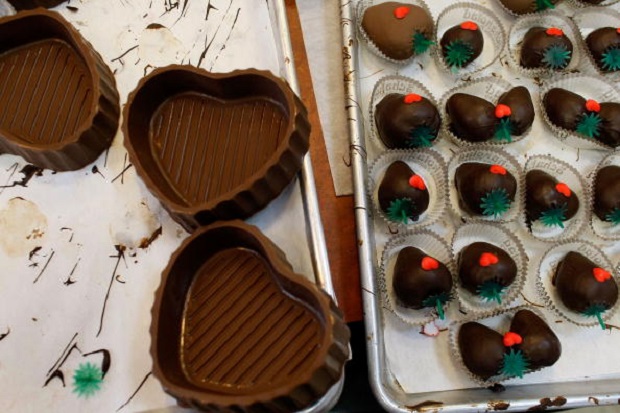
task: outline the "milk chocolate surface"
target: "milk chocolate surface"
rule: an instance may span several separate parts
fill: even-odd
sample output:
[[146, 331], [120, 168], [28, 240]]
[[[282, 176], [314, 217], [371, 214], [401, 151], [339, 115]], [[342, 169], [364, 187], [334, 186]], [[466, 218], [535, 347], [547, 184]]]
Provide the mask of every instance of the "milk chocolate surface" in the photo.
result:
[[152, 310], [151, 353], [154, 363], [154, 373], [167, 391], [182, 403], [202, 408], [230, 409], [233, 405], [250, 412], [262, 412], [268, 409], [282, 411], [300, 410], [316, 402], [338, 381], [349, 352], [348, 348], [349, 330], [343, 322], [341, 313], [329, 297], [301, 275], [295, 274], [281, 251], [256, 228], [239, 221], [219, 223], [203, 228], [187, 239], [173, 255], [163, 275]]
[[94, 161], [110, 144], [117, 131], [120, 110], [114, 77], [101, 58], [73, 27], [57, 13], [39, 9], [0, 19], [0, 78], [3, 86], [0, 90], [0, 152], [19, 155], [34, 165], [59, 171], [79, 169]]

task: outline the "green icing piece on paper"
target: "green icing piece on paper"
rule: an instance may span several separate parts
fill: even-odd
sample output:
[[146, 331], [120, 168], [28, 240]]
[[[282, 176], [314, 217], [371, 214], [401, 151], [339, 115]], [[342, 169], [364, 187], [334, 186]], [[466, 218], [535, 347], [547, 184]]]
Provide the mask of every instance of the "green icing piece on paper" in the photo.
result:
[[77, 394], [80, 397], [85, 397], [87, 398], [93, 395], [100, 390], [103, 379], [103, 373], [101, 369], [94, 364], [88, 363], [84, 363], [79, 365], [78, 369], [74, 372], [73, 379], [73, 392]]

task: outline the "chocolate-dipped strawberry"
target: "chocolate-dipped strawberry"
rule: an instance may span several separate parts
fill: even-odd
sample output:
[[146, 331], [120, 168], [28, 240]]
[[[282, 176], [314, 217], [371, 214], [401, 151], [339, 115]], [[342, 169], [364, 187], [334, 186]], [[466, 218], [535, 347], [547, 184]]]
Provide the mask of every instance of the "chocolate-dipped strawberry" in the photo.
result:
[[559, 358], [561, 354], [561, 344], [558, 338], [545, 321], [533, 312], [526, 309], [517, 312], [511, 322], [510, 328], [510, 332], [517, 334], [521, 338], [521, 342], [516, 344], [514, 348], [518, 351], [521, 351], [527, 363], [529, 369], [534, 370], [553, 365]]
[[495, 139], [500, 140], [511, 141], [511, 135], [519, 136], [525, 133], [531, 126], [534, 120], [534, 106], [528, 89], [522, 86], [518, 86], [511, 89], [500, 96], [496, 106], [495, 115], [499, 120], [495, 133]]
[[597, 66], [601, 71], [608, 72], [612, 72], [620, 70], [620, 28], [606, 27], [602, 27], [591, 32], [586, 38], [586, 44]]
[[514, 13], [519, 15], [537, 12], [555, 8], [554, 4], [555, 5], [560, 0], [500, 0], [504, 7], [510, 10]]
[[603, 268], [578, 252], [570, 251], [559, 264], [552, 279], [552, 283], [555, 287], [562, 303], [570, 310], [583, 315], [597, 318], [601, 327], [605, 329], [606, 327], [602, 317], [603, 313], [615, 305], [618, 298], [618, 286], [609, 269]]
[[502, 368], [505, 352], [505, 348], [502, 335], [496, 331], [476, 322], [467, 322], [460, 327], [458, 333], [458, 345], [462, 360], [467, 369], [477, 376], [485, 380], [498, 374]]
[[546, 68], [554, 70], [561, 70], [567, 67], [571, 61], [573, 50], [573, 45], [570, 39], [558, 28], [533, 27], [527, 31], [522, 42], [520, 56], [520, 65], [525, 68]]
[[543, 96], [543, 105], [548, 118], [552, 123], [561, 128], [573, 131], [577, 129], [577, 125], [586, 113], [586, 99], [577, 94], [562, 88], [552, 88]]
[[594, 198], [593, 211], [600, 220], [612, 223], [614, 225], [620, 224], [620, 167], [614, 165], [610, 165], [600, 169], [597, 173], [594, 182]]
[[470, 142], [480, 142], [492, 139], [494, 135], [498, 121], [495, 115], [495, 106], [483, 98], [463, 93], [455, 93], [446, 101], [446, 111], [450, 118], [450, 127], [453, 133], [460, 139]]
[[451, 299], [452, 277], [446, 265], [429, 256], [423, 251], [417, 248], [409, 246], [404, 248], [399, 252], [395, 266], [392, 284], [396, 296], [400, 304], [406, 307], [416, 309], [431, 307], [436, 309], [440, 318], [444, 320], [444, 313], [443, 306]]
[[398, 148], [403, 149], [410, 148], [429, 147], [437, 136], [441, 122], [440, 114], [434, 104], [426, 98], [416, 94], [394, 94], [386, 95], [375, 107], [375, 121], [380, 139], [387, 148], [393, 149]]
[[577, 0], [580, 1], [582, 3], [590, 4], [592, 5], [596, 5], [601, 4], [601, 3], [606, 0]]
[[542, 170], [530, 170], [526, 175], [526, 216], [528, 224], [532, 222], [540, 220], [543, 225], [551, 227], [556, 226], [564, 229], [564, 222], [574, 216], [577, 212], [579, 208], [579, 200], [574, 192], [564, 183], [559, 182], [556, 178]]
[[597, 122], [597, 119], [593, 120], [600, 127], [596, 130], [600, 133], [598, 136], [594, 135], [595, 138], [601, 142], [612, 147], [617, 148], [620, 144], [620, 104], [615, 102], [603, 102], [599, 106], [599, 111], [596, 113], [601, 122]]
[[479, 295], [487, 301], [494, 300], [501, 304], [501, 297], [506, 287], [513, 283], [517, 275], [517, 266], [513, 259], [502, 249], [492, 244], [484, 242], [475, 242], [462, 249], [459, 254], [458, 261], [458, 274], [461, 284], [461, 286], [473, 294]]
[[466, 21], [447, 30], [442, 37], [440, 44], [445, 63], [449, 67], [456, 70], [467, 66], [481, 54], [484, 42], [482, 33], [476, 23], [471, 21]]
[[420, 215], [428, 208], [429, 202], [429, 193], [424, 180], [421, 176], [414, 173], [407, 164], [401, 161], [396, 161], [389, 166], [386, 171], [378, 189], [378, 197], [380, 207], [390, 220], [406, 224], [412, 221], [418, 220]]
[[502, 166], [471, 162], [458, 165], [455, 174], [455, 183], [460, 207], [466, 212], [472, 215], [478, 215], [499, 218], [509, 210], [515, 198], [517, 187], [517, 182], [514, 176]]
[[362, 20], [362, 28], [374, 44], [385, 56], [397, 60], [405, 60], [413, 56], [424, 53], [432, 44], [431, 38], [434, 30], [433, 20], [429, 14], [421, 7], [409, 4], [394, 2], [386, 2], [369, 7], [365, 10]]

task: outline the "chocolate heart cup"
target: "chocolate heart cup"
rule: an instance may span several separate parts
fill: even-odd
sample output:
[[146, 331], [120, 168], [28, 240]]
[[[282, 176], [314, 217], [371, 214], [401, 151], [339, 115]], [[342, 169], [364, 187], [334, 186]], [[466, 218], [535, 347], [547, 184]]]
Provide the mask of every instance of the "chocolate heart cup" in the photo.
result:
[[177, 399], [180, 404], [208, 411], [281, 412], [301, 410], [316, 403], [340, 378], [349, 355], [349, 331], [342, 318], [342, 314], [328, 295], [301, 275], [294, 273], [283, 252], [256, 228], [239, 221], [218, 223], [202, 228], [187, 239], [172, 256], [165, 270], [152, 307], [151, 352], [154, 373], [168, 393]]
[[118, 94], [113, 74], [90, 44], [66, 21], [57, 13], [39, 9], [0, 19], [0, 80], [0, 153], [8, 153], [22, 156], [25, 160], [39, 167], [62, 171], [79, 169], [94, 161], [111, 143], [117, 131], [120, 111]]
[[264, 207], [281, 193], [301, 168], [302, 159], [309, 146], [309, 125], [305, 107], [284, 81], [267, 72], [251, 69], [215, 74], [189, 66], [174, 65], [154, 71], [140, 82], [130, 96], [124, 110], [123, 133], [131, 161], [151, 192], [156, 195], [175, 220], [189, 230], [215, 221], [249, 217]]

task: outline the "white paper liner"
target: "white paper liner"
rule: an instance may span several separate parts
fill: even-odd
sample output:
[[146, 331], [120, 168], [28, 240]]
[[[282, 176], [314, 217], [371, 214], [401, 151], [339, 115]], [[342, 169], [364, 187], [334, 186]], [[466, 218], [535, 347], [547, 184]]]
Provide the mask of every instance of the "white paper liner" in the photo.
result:
[[541, 87], [539, 97], [542, 116], [545, 122], [561, 142], [574, 148], [587, 149], [613, 149], [597, 140], [585, 137], [574, 132], [560, 127], [551, 122], [548, 116], [543, 102], [545, 96], [548, 91], [554, 88], [563, 88], [579, 95], [586, 99], [593, 99], [600, 103], [603, 102], [620, 102], [620, 92], [613, 83], [600, 76], [575, 74], [569, 74], [555, 77], [543, 83]]
[[591, 174], [590, 181], [590, 188], [591, 186], [589, 205], [591, 213], [590, 216], [590, 222], [593, 232], [602, 239], [615, 241], [620, 240], [620, 224], [614, 225], [610, 222], [602, 221], [594, 212], [595, 181], [599, 171], [603, 168], [609, 166], [616, 166], [620, 167], [620, 152], [612, 152], [602, 160], [596, 168], [595, 172]]
[[609, 80], [616, 81], [620, 80], [620, 70], [611, 72], [601, 70], [587, 46], [586, 39], [588, 35], [597, 29], [605, 27], [612, 27], [616, 28], [620, 27], [620, 12], [607, 7], [595, 7], [591, 6], [582, 8], [573, 16], [573, 20], [579, 28], [581, 38], [582, 48], [587, 59], [592, 69]]
[[[571, 72], [578, 69], [580, 66], [582, 52], [582, 42], [578, 29], [572, 21], [560, 13], [551, 11], [540, 12], [540, 13], [524, 15], [516, 20], [509, 31], [508, 39], [509, 57], [511, 65], [519, 73], [528, 77], [532, 77], [553, 76], [557, 74]], [[533, 27], [542, 27], [546, 28], [555, 27], [560, 28], [571, 42], [573, 46], [570, 63], [563, 70], [555, 70], [547, 68], [526, 68], [520, 65], [521, 46], [526, 33]]]
[[[536, 11], [524, 13], [518, 14], [520, 13], [516, 13], [508, 8], [499, 0], [495, 0], [496, 3], [505, 11], [512, 16], [517, 17], [532, 15], [536, 15], [545, 12], [555, 10], [553, 9], [549, 9], [540, 11]], [[554, 6], [556, 7], [560, 4], [562, 0], [561, 0]], [[533, 4], [535, 0], [532, 0]]]
[[[459, 146], [470, 147], [481, 144], [481, 142], [471, 142], [458, 138], [452, 131], [450, 126], [451, 121], [446, 109], [446, 105], [449, 98], [456, 93], [463, 93], [476, 96], [485, 99], [495, 105], [502, 94], [515, 87], [504, 79], [490, 76], [491, 77], [485, 77], [462, 83], [446, 92], [440, 100], [441, 113], [443, 121], [442, 125], [443, 133]], [[488, 145], [501, 146], [520, 141], [529, 135], [531, 127], [519, 136], [512, 135], [512, 142], [497, 141], [493, 139], [482, 142]]]
[[[384, 303], [384, 308], [394, 314], [405, 323], [415, 326], [422, 326], [438, 318], [436, 308], [411, 309], [399, 304], [392, 284], [394, 269], [400, 251], [405, 247], [410, 246], [418, 248], [445, 265], [454, 277], [455, 271], [454, 262], [451, 249], [439, 235], [429, 230], [418, 230], [414, 232], [407, 232], [391, 238], [386, 244], [382, 255], [380, 272], [379, 285]], [[444, 312], [456, 300], [454, 298], [443, 306]], [[453, 285], [452, 293], [454, 297], [454, 285]]]
[[[412, 229], [431, 225], [444, 215], [446, 208], [447, 188], [445, 170], [446, 172], [446, 163], [438, 152], [432, 149], [425, 148], [414, 150], [389, 150], [381, 154], [373, 163], [369, 169], [369, 189], [367, 193], [371, 194], [373, 206], [378, 215], [386, 222], [389, 227], [396, 227]], [[429, 206], [420, 216], [418, 220], [406, 224], [390, 220], [380, 207], [378, 200], [378, 189], [388, 166], [397, 161], [404, 161], [414, 173], [421, 176], [425, 183], [429, 194]]]
[[[495, 146], [483, 145], [476, 145], [461, 150], [454, 154], [448, 164], [448, 184], [449, 202], [452, 209], [457, 215], [468, 221], [491, 222], [510, 222], [519, 218], [523, 210], [524, 194], [525, 189], [524, 178], [521, 167], [513, 156]], [[501, 216], [497, 218], [493, 216], [471, 215], [462, 209], [459, 204], [459, 195], [455, 183], [455, 176], [456, 170], [462, 163], [481, 163], [491, 165], [498, 164], [502, 166], [516, 179], [517, 183], [515, 198], [508, 211]]]
[[[589, 241], [577, 240], [579, 241], [561, 241], [556, 245], [547, 250], [541, 259], [538, 271], [537, 288], [540, 296], [544, 301], [546, 307], [552, 310], [561, 317], [576, 325], [586, 327], [596, 328], [600, 329], [599, 323], [596, 317], [589, 317], [575, 312], [569, 309], [565, 306], [557, 293], [557, 289], [552, 284], [552, 279], [559, 264], [564, 258], [568, 252], [575, 251], [586, 257], [601, 267], [611, 272], [614, 279], [618, 284], [618, 278], [615, 269], [605, 254], [599, 248]], [[604, 312], [602, 318], [605, 322], [612, 318], [618, 307], [618, 302], [613, 307]]]
[[[371, 130], [371, 141], [375, 148], [382, 151], [388, 149], [380, 139], [375, 120], [375, 109], [381, 100], [388, 95], [395, 93], [405, 95], [413, 93], [417, 94], [430, 101], [437, 109], [441, 118], [441, 122], [437, 137], [433, 140], [432, 145], [436, 145], [441, 138], [442, 132], [442, 128], [445, 118], [442, 113], [434, 96], [422, 83], [408, 77], [397, 75], [392, 75], [381, 78], [375, 85], [372, 93], [369, 107]], [[412, 150], [417, 150], [420, 148], [412, 148]]]
[[[437, 21], [435, 39], [436, 44], [435, 53], [435, 57], [439, 66], [448, 73], [459, 76], [478, 72], [492, 65], [497, 61], [504, 49], [506, 39], [506, 35], [502, 24], [499, 20], [491, 11], [486, 8], [476, 4], [459, 2], [451, 5], [444, 9], [440, 14]], [[483, 48], [481, 54], [469, 64], [462, 68], [452, 68], [447, 65], [443, 57], [440, 42], [445, 32], [452, 27], [459, 25], [466, 21], [472, 21], [476, 23], [483, 36]]]
[[[528, 158], [524, 170], [526, 178], [529, 171], [536, 170], [540, 170], [549, 174], [558, 180], [558, 182], [567, 184], [570, 189], [579, 201], [579, 206], [576, 215], [564, 222], [564, 228], [555, 226], [551, 227], [546, 226], [539, 220], [532, 222], [530, 226], [532, 236], [542, 241], [551, 242], [574, 239], [581, 235], [582, 229], [589, 221], [589, 205], [590, 197], [588, 188], [583, 178], [579, 172], [569, 164], [548, 155], [539, 155]], [[526, 205], [523, 222], [527, 231], [526, 216], [527, 203]], [[528, 190], [527, 186], [525, 190], [527, 195]]]
[[[528, 267], [528, 258], [521, 242], [514, 234], [500, 225], [492, 223], [475, 223], [461, 225], [455, 232], [452, 242], [452, 250], [457, 268], [455, 274], [455, 282], [459, 301], [463, 310], [469, 314], [480, 316], [492, 314], [497, 311], [507, 308], [518, 298], [526, 278]], [[515, 262], [517, 269], [517, 274], [513, 283], [503, 289], [501, 304], [493, 300], [488, 301], [478, 295], [474, 294], [462, 287], [458, 273], [458, 257], [462, 249], [476, 242], [485, 242], [493, 245], [505, 251]]]
[[[469, 322], [477, 322], [496, 331], [502, 335], [509, 331], [512, 320], [518, 311], [523, 310], [530, 310], [538, 316], [551, 328], [552, 326], [538, 309], [532, 306], [526, 305], [519, 306], [495, 312], [485, 317], [468, 317], [460, 321], [450, 325], [450, 336], [449, 340], [452, 354], [454, 355], [455, 361], [467, 374], [472, 381], [482, 387], [488, 387], [501, 382], [511, 379], [517, 379], [519, 378], [500, 375], [493, 376], [485, 380], [474, 374], [466, 367], [463, 361], [458, 343], [458, 334], [461, 326]], [[534, 370], [528, 370], [523, 374], [526, 375], [540, 370], [543, 368], [539, 368]]]
[[573, 7], [582, 8], [592, 8], [609, 6], [617, 3], [620, 2], [620, 0], [606, 0], [597, 5], [588, 4], [588, 3], [577, 0], [568, 0], [568, 1]]
[[[406, 65], [411, 63], [415, 59], [426, 55], [432, 53], [432, 49], [436, 47], [436, 44], [431, 45], [428, 50], [421, 55], [414, 55], [407, 59], [399, 60], [388, 57], [376, 46], [362, 27], [362, 21], [365, 11], [370, 7], [377, 4], [383, 3], [382, 1], [366, 0], [360, 0], [356, 8], [356, 20], [357, 32], [360, 39], [368, 48], [373, 54], [392, 63], [399, 65]], [[399, 3], [414, 5], [420, 7], [425, 10], [432, 20], [432, 14], [426, 3], [422, 0], [398, 0]], [[427, 35], [432, 37], [432, 32]]]

